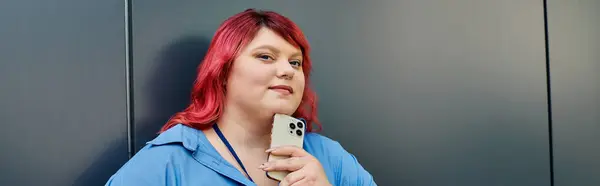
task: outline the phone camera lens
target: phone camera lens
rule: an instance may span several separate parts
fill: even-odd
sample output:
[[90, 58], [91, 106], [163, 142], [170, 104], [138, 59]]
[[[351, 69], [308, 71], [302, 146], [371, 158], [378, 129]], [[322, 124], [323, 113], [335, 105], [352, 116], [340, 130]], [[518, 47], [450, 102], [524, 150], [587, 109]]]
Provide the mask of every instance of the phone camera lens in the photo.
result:
[[296, 127], [294, 123], [290, 123], [289, 126], [291, 129], [295, 129]]
[[303, 123], [302, 122], [298, 122], [297, 124], [299, 128], [302, 128], [303, 127]]
[[302, 131], [300, 130], [296, 130], [296, 134], [299, 136], [302, 136]]

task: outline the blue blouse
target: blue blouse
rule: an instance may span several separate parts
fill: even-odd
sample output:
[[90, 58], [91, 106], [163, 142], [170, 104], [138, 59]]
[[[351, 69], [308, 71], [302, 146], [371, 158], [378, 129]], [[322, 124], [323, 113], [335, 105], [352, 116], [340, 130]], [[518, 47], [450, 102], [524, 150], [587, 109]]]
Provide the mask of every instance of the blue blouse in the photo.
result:
[[[213, 185], [257, 185], [252, 182], [230, 163], [220, 156], [208, 140], [202, 131], [180, 124], [162, 133], [152, 140], [127, 162], [107, 181], [106, 186], [188, 186]], [[304, 149], [320, 161], [329, 180], [332, 185], [376, 185], [372, 176], [360, 165], [355, 156], [346, 151], [338, 142], [316, 133], [306, 133], [304, 141]]]

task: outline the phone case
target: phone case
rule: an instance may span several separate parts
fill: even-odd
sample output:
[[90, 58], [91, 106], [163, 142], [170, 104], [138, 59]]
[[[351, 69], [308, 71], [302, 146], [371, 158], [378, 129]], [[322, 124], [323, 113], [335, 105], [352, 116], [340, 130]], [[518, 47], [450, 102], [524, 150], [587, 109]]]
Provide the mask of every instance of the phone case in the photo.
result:
[[[280, 114], [275, 114], [273, 124], [271, 135], [271, 148], [279, 146], [292, 145], [302, 148], [305, 134], [306, 123], [302, 120], [295, 118], [291, 116]], [[267, 177], [280, 181], [288, 174], [291, 173], [288, 171], [267, 171]], [[283, 159], [290, 158], [285, 156], [277, 156], [269, 154], [268, 161]]]

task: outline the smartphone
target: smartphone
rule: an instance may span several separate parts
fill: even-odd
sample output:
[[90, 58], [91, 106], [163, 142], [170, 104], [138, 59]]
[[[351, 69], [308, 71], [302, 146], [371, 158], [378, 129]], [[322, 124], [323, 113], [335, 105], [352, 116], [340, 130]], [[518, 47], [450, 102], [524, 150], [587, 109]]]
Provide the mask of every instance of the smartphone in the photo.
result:
[[[306, 128], [306, 124], [305, 120], [282, 114], [275, 114], [272, 127], [271, 137], [271, 141], [270, 148], [281, 146], [292, 145], [303, 149], [303, 144]], [[282, 181], [286, 175], [290, 173], [289, 171], [266, 171], [267, 177], [275, 180]], [[289, 158], [289, 156], [278, 156], [269, 154], [268, 161], [283, 159]]]

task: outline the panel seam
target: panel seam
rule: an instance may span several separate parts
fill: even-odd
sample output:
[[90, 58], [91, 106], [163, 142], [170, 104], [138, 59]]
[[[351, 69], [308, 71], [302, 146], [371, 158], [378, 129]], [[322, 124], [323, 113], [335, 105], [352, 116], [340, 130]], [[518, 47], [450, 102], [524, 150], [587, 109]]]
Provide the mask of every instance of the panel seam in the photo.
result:
[[133, 67], [132, 63], [133, 59], [132, 52], [132, 43], [131, 6], [132, 3], [131, 0], [124, 0], [125, 18], [125, 50], [126, 82], [126, 99], [127, 121], [127, 137], [128, 157], [132, 158], [135, 152], [134, 123], [134, 112], [133, 85]]
[[554, 153], [553, 146], [553, 125], [552, 116], [551, 81], [550, 66], [549, 39], [547, 5], [547, 0], [543, 0], [544, 27], [545, 55], [546, 80], [547, 92], [547, 106], [548, 122], [549, 150], [550, 180], [551, 186], [554, 186], [554, 160], [553, 151]]

